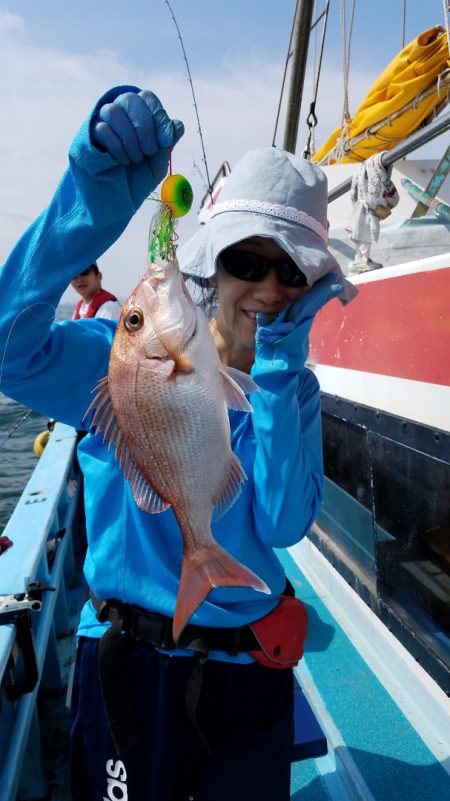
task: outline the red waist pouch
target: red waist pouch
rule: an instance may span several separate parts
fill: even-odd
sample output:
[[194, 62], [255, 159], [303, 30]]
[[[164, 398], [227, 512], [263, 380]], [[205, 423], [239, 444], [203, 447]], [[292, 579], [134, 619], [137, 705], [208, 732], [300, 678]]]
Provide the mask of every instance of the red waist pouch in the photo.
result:
[[298, 598], [282, 595], [278, 606], [271, 613], [249, 625], [261, 649], [249, 652], [257, 662], [270, 668], [283, 669], [296, 666], [303, 655], [308, 623], [307, 611], [303, 603]]

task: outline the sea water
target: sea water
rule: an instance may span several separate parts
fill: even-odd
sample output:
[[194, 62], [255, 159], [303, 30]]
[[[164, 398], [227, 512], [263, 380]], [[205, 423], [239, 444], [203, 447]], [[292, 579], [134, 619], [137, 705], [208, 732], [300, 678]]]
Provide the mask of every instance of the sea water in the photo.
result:
[[[38, 461], [33, 449], [34, 441], [37, 435], [47, 428], [48, 419], [33, 411], [23, 420], [29, 409], [11, 400], [0, 392], [0, 535], [4, 529], [25, 485], [34, 469]], [[57, 308], [56, 320], [70, 319], [73, 311], [73, 306], [69, 304], [62, 304]], [[17, 430], [13, 431], [18, 422]]]

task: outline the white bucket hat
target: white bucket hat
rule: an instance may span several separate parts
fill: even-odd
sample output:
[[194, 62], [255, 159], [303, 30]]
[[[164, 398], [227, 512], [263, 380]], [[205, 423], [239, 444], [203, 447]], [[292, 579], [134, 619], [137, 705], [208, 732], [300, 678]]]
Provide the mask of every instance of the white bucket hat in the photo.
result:
[[208, 279], [215, 274], [217, 259], [221, 252], [232, 245], [253, 236], [270, 237], [293, 259], [311, 286], [327, 273], [335, 273], [345, 289], [340, 298], [346, 304], [357, 294], [357, 290], [345, 277], [336, 259], [328, 250], [327, 195], [327, 178], [320, 168], [306, 160], [274, 148], [260, 148], [246, 153], [227, 179], [208, 220], [200, 229], [177, 253], [181, 269], [189, 285], [206, 285]]

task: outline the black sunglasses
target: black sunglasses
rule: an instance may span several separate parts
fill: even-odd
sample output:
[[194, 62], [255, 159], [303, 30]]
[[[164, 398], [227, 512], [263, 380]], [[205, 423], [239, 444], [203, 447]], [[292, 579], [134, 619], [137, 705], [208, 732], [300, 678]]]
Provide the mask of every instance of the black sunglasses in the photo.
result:
[[275, 269], [279, 283], [288, 287], [294, 288], [307, 286], [307, 281], [306, 277], [300, 270], [292, 258], [288, 257], [283, 260], [276, 260], [270, 259], [252, 252], [233, 249], [228, 249], [220, 252], [220, 258], [224, 268], [230, 275], [236, 278], [247, 281], [254, 282], [263, 281], [271, 268]]

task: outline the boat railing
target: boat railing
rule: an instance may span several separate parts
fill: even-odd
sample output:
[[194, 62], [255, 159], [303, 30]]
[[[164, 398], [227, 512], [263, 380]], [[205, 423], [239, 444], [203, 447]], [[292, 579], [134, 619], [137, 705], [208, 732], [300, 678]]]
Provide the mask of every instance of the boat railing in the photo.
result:
[[[2, 801], [14, 801], [18, 793], [25, 798], [47, 798], [46, 780], [42, 761], [37, 694], [40, 687], [51, 693], [63, 692], [57, 650], [57, 639], [70, 632], [67, 592], [76, 573], [72, 525], [77, 508], [80, 484], [75, 455], [77, 432], [64, 424], [57, 424], [47, 446], [28, 483], [4, 531], [14, 545], [0, 556], [0, 671], [1, 693], [0, 736], [0, 784]], [[40, 606], [39, 598], [43, 602], [40, 611], [32, 611]]]
[[[382, 161], [385, 168], [389, 167], [399, 160], [404, 158], [409, 154], [446, 132], [450, 129], [450, 112], [447, 113], [435, 119], [425, 127], [420, 129], [403, 141], [383, 154]], [[349, 178], [344, 181], [332, 189], [328, 194], [328, 203], [332, 202], [350, 190], [352, 178]]]

